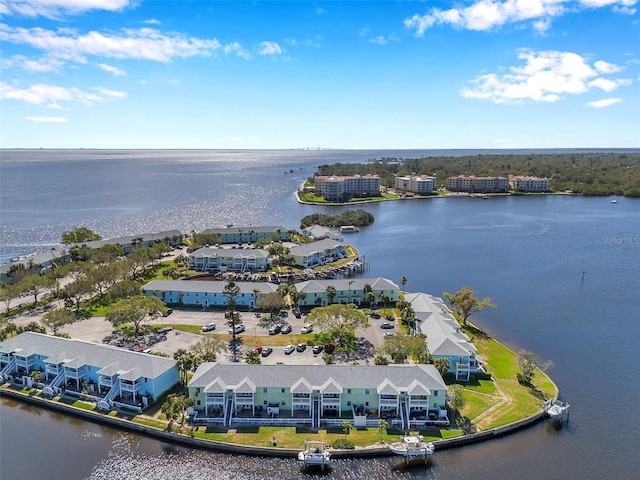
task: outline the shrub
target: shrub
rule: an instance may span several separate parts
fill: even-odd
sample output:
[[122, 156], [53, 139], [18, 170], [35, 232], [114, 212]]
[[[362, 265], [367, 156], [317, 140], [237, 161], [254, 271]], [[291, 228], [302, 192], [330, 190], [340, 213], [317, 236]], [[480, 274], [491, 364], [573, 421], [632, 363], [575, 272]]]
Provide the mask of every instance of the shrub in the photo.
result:
[[347, 450], [350, 449], [355, 449], [355, 447], [354, 443], [346, 439], [337, 439], [331, 444], [332, 448], [337, 449]]

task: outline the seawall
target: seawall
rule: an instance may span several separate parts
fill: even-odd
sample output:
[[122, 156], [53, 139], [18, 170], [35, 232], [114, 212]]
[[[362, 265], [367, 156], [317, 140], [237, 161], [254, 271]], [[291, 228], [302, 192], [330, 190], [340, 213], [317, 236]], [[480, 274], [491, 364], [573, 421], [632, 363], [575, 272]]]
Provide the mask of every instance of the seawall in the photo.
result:
[[[136, 423], [131, 421], [81, 409], [73, 406], [11, 390], [5, 387], [0, 387], [0, 397], [10, 398], [17, 401], [59, 412], [94, 423], [102, 424], [114, 428], [129, 431], [165, 442], [201, 449], [211, 450], [224, 453], [268, 457], [296, 458], [299, 450], [270, 447], [247, 446], [193, 437], [161, 430]], [[476, 433], [454, 438], [434, 441], [436, 451], [459, 447], [496, 438], [513, 433], [528, 427], [544, 419], [544, 412], [540, 412], [507, 425]], [[331, 450], [332, 458], [372, 458], [393, 455], [386, 447], [370, 447], [351, 450]]]

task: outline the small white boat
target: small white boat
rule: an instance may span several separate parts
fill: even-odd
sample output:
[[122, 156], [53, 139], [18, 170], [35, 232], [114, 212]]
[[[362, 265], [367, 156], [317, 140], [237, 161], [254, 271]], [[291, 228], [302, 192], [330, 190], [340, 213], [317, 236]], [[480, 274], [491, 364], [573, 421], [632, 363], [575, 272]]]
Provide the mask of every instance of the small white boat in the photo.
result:
[[431, 456], [434, 453], [435, 447], [432, 442], [425, 442], [423, 435], [417, 436], [406, 436], [401, 441], [390, 444], [389, 448], [394, 454], [403, 456], [409, 459], [418, 458], [426, 458]]
[[351, 225], [340, 226], [340, 233], [354, 233], [359, 232], [360, 229], [358, 227]]
[[307, 466], [319, 466], [323, 468], [330, 464], [330, 452], [326, 450], [324, 442], [320, 441], [305, 441], [304, 450], [298, 453], [298, 460], [302, 462]]
[[562, 421], [566, 419], [568, 422], [568, 415], [570, 406], [568, 403], [557, 400], [547, 400], [544, 404], [543, 408], [545, 412], [548, 416], [551, 421]]
[[612, 202], [611, 203], [615, 204], [619, 202], [615, 199], [614, 199], [610, 201]]

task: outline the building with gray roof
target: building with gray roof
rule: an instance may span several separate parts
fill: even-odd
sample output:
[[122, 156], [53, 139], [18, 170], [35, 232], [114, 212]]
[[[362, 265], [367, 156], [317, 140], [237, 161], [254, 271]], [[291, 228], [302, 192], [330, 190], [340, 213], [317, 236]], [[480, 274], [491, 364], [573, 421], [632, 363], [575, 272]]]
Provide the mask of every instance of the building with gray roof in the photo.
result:
[[341, 241], [326, 238], [306, 244], [302, 244], [290, 248], [290, 253], [294, 259], [294, 264], [306, 268], [311, 268], [335, 261], [347, 257], [346, 244]]
[[443, 425], [449, 423], [446, 414], [446, 386], [434, 365], [417, 364], [413, 365], [362, 366], [346, 365], [261, 365], [205, 363], [200, 365], [189, 383], [189, 394], [195, 403], [196, 418], [209, 422], [231, 425], [235, 423], [279, 423], [309, 425], [315, 428], [325, 425], [339, 424], [346, 418], [356, 426], [377, 425], [380, 418], [387, 418], [404, 429], [429, 423]]
[[[228, 282], [213, 280], [186, 281], [180, 280], [154, 280], [143, 286], [143, 293], [148, 296], [155, 296], [168, 304], [188, 306], [200, 306], [204, 308], [215, 306], [225, 307], [229, 300], [223, 293]], [[248, 282], [240, 281], [235, 283], [240, 289], [240, 293], [236, 298], [236, 305], [251, 309], [255, 308], [257, 299], [264, 295], [274, 292], [277, 288], [276, 284], [265, 282]]]
[[104, 397], [110, 400], [119, 398], [124, 402], [136, 405], [155, 400], [179, 381], [179, 372], [173, 359], [135, 352], [107, 345], [98, 344], [75, 339], [69, 339], [30, 332], [25, 332], [0, 343], [0, 363], [2, 367], [1, 373], [4, 378], [28, 376], [33, 371], [41, 371], [43, 382], [53, 389], [64, 386], [67, 390], [79, 392], [85, 389], [99, 397]]
[[482, 370], [483, 360], [476, 354], [477, 350], [467, 335], [461, 329], [459, 324], [441, 298], [424, 293], [406, 293], [405, 298], [411, 305], [415, 313], [419, 331], [425, 334], [428, 348], [434, 359], [443, 358], [449, 360], [449, 372], [453, 373], [458, 381], [468, 381], [471, 374]]
[[230, 226], [228, 227], [219, 227], [206, 229], [200, 233], [219, 235], [223, 244], [238, 243], [253, 243], [260, 240], [291, 241], [290, 229], [282, 226], [246, 226], [238, 227]]

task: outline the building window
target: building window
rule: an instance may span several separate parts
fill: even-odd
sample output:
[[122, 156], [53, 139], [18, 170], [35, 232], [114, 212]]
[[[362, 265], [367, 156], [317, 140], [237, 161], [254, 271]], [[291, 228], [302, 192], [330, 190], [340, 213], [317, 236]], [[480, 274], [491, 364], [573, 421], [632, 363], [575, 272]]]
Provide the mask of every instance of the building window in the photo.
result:
[[201, 401], [199, 400], [198, 399], [196, 403], [199, 407], [201, 405]]
[[269, 404], [268, 403], [267, 400], [264, 400], [263, 403], [265, 405]]
[[268, 393], [268, 387], [263, 387], [263, 393], [266, 393], [264, 394]]
[[369, 395], [370, 394], [370, 390], [369, 389], [365, 389], [365, 395]]
[[351, 406], [351, 401], [347, 401], [347, 406]]
[[433, 393], [434, 396], [438, 396], [438, 392], [436, 389]]
[[285, 401], [281, 401], [281, 405], [284, 406], [286, 405], [286, 402]]
[[351, 394], [352, 393], [351, 389], [347, 389], [347, 394]]
[[285, 388], [281, 388], [281, 393], [285, 394], [283, 393], [285, 393]]
[[369, 402], [367, 402], [369, 401], [365, 402], [365, 406], [369, 407], [367, 406], [369, 406]]

